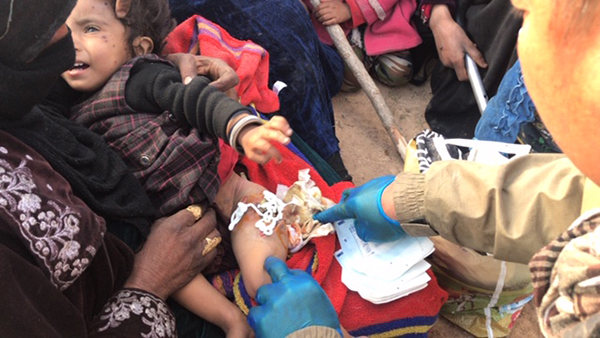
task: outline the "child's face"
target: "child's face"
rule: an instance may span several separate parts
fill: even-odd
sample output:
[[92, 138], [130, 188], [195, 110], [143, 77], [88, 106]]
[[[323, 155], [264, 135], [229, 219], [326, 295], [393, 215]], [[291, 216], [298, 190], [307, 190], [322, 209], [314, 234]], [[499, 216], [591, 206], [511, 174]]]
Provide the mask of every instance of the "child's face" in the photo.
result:
[[[556, 6], [565, 0], [513, 0], [514, 6], [524, 11], [524, 23], [519, 35], [518, 50], [524, 77], [528, 90], [544, 122], [563, 151], [581, 171], [597, 183], [600, 183], [600, 153], [597, 149], [600, 145], [600, 134], [597, 129], [600, 124], [600, 72], [600, 29], [591, 24], [585, 28], [586, 32], [575, 30], [577, 35], [569, 33], [567, 29], [572, 23], [565, 19], [565, 15], [556, 15]], [[587, 13], [591, 15], [600, 13]]]
[[125, 26], [116, 18], [115, 13], [110, 1], [102, 0], [79, 0], [66, 23], [72, 31], [72, 35], [76, 51], [76, 62], [73, 68], [63, 73], [62, 76], [72, 88], [79, 91], [92, 92], [100, 89], [119, 68], [132, 57], [131, 48], [128, 42], [128, 32]]

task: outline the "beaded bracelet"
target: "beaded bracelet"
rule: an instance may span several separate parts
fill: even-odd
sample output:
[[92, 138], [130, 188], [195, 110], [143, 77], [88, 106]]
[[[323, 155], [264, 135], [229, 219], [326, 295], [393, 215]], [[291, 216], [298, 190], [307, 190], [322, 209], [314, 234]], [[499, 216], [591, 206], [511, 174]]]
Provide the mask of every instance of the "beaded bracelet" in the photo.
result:
[[241, 146], [237, 144], [237, 141], [239, 134], [243, 128], [249, 125], [254, 124], [262, 125], [264, 123], [263, 120], [256, 116], [252, 115], [248, 115], [238, 120], [232, 128], [229, 135], [229, 144], [235, 149], [242, 154], [244, 154], [244, 150]]

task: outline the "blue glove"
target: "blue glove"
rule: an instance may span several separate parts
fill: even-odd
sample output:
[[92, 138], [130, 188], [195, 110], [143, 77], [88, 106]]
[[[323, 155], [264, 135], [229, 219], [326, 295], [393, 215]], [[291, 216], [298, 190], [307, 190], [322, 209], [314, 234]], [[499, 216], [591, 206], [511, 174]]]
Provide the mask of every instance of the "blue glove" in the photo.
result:
[[352, 218], [356, 219], [355, 226], [358, 236], [364, 241], [369, 242], [384, 242], [397, 240], [405, 234], [398, 221], [392, 219], [384, 213], [381, 202], [383, 190], [395, 180], [395, 176], [384, 176], [372, 180], [361, 186], [356, 188], [345, 190], [340, 203], [328, 209], [313, 216], [314, 219], [322, 223], [332, 222], [339, 220]]
[[268, 257], [265, 261], [264, 267], [271, 276], [273, 283], [258, 288], [255, 300], [261, 305], [250, 308], [248, 319], [248, 323], [254, 330], [257, 338], [270, 337], [276, 338], [285, 337], [290, 334], [301, 329], [312, 326], [323, 326], [336, 329], [341, 334], [341, 327], [336, 313], [325, 292], [309, 274], [300, 270], [290, 270], [284, 262], [275, 257]]

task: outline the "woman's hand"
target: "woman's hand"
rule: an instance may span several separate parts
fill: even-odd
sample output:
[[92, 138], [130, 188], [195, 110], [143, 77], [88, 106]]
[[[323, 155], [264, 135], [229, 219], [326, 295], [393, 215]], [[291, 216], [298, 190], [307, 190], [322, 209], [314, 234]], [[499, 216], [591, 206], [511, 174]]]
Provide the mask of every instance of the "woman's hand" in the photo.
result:
[[465, 53], [471, 56], [476, 63], [481, 67], [486, 68], [487, 64], [483, 56], [476, 46], [468, 37], [465, 32], [456, 22], [451, 15], [447, 5], [437, 5], [433, 7], [429, 23], [431, 29], [434, 36], [436, 46], [440, 60], [444, 66], [454, 69], [457, 77], [460, 81], [464, 81], [468, 80], [468, 76], [465, 65]]
[[149, 236], [141, 251], [136, 254], [134, 268], [124, 287], [141, 289], [151, 293], [164, 300], [187, 283], [207, 266], [215, 257], [217, 251], [213, 250], [203, 255], [202, 253], [208, 242], [204, 239], [211, 239], [221, 236], [215, 228], [216, 224], [215, 212], [210, 210], [198, 221], [194, 223], [194, 216], [190, 211], [182, 210], [174, 215], [157, 221], [153, 225]]
[[393, 193], [392, 184], [395, 180], [395, 176], [390, 175], [376, 178], [358, 187], [345, 190], [339, 203], [326, 210], [314, 215], [313, 219], [322, 223], [327, 223], [345, 219], [356, 219], [354, 225], [359, 238], [366, 242], [388, 242], [396, 240], [406, 235], [398, 222], [387, 213], [391, 213], [395, 218], [395, 208], [393, 205]]
[[225, 61], [215, 58], [199, 55], [195, 55], [187, 53], [176, 53], [167, 55], [166, 56], [167, 59], [175, 64], [179, 68], [184, 84], [189, 83], [196, 75], [204, 75], [213, 80], [209, 85], [213, 86], [224, 92], [230, 97], [237, 100], [237, 95], [234, 87], [239, 83], [239, 78], [236, 72]]

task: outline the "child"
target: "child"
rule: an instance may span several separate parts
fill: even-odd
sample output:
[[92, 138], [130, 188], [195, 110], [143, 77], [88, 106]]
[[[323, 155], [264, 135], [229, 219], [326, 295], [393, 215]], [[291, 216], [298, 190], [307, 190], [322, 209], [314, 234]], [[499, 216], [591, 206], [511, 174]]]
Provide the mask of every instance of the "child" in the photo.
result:
[[[417, 7], [415, 0], [322, 0], [320, 5], [313, 9], [311, 17], [320, 39], [325, 43], [332, 45], [332, 41], [324, 26], [339, 24], [344, 30], [346, 34], [352, 29], [350, 40], [355, 52], [363, 62], [368, 70], [372, 70], [381, 82], [390, 86], [400, 86], [406, 84], [412, 78], [412, 63], [411, 56], [408, 50], [420, 44], [422, 40], [410, 20]], [[350, 91], [359, 89], [358, 82], [347, 68], [342, 89], [343, 91]], [[313, 8], [309, 0], [303, 0], [309, 9]]]
[[[241, 178], [236, 174], [225, 177], [221, 187], [217, 167], [219, 156], [218, 137], [229, 141], [230, 145], [259, 163], [265, 163], [273, 158], [280, 160], [280, 154], [270, 142], [289, 143], [292, 131], [284, 118], [276, 117], [265, 123], [251, 114], [249, 109], [209, 85], [209, 79], [199, 76], [186, 85], [181, 82], [179, 72], [167, 62], [150, 52], [160, 52], [164, 38], [173, 26], [166, 0], [134, 0], [129, 13], [124, 19], [116, 19], [113, 0], [79, 0], [66, 23], [71, 29], [76, 52], [76, 63], [61, 76], [75, 90], [83, 93], [84, 101], [73, 107], [71, 118], [101, 135], [122, 157], [143, 185], [162, 217], [193, 204], [215, 204], [221, 216], [228, 219], [238, 202], [245, 197], [262, 193], [264, 188]], [[199, 276], [173, 296], [184, 306], [198, 315], [220, 326], [230, 338], [251, 336], [252, 332], [240, 310], [211, 286], [203, 276]], [[231, 236], [248, 292], [252, 297], [260, 285], [270, 282], [270, 277], [262, 268], [262, 262], [267, 256], [274, 255], [283, 259], [287, 256], [287, 246], [276, 236], [262, 236], [252, 227], [238, 226]], [[208, 247], [215, 244], [213, 238]]]

